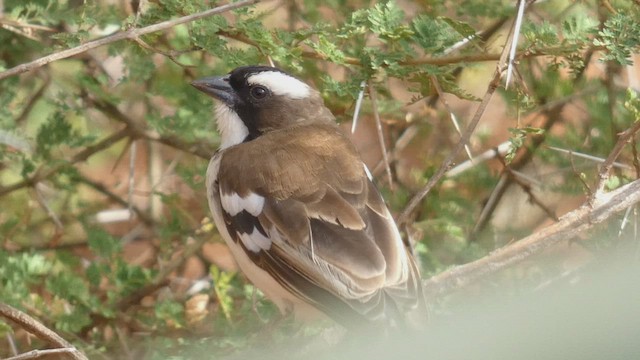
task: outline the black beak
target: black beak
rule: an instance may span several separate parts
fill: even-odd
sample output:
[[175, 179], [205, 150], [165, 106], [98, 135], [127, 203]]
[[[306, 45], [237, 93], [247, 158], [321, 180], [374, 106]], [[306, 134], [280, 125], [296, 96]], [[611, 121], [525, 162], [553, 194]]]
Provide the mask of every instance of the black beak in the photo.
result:
[[196, 80], [190, 83], [195, 88], [219, 100], [230, 106], [237, 104], [238, 97], [235, 91], [229, 83], [229, 74], [221, 77], [208, 77]]

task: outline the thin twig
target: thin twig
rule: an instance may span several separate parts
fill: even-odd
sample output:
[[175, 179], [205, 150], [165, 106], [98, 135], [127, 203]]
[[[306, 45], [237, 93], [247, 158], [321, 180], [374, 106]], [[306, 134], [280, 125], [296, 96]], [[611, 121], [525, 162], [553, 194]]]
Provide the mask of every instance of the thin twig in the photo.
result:
[[[98, 192], [106, 196], [111, 200], [123, 206], [130, 206], [129, 202], [116, 194], [112, 192], [106, 187], [102, 184], [94, 181], [86, 177], [81, 174], [78, 174], [78, 180], [82, 183], [92, 188]], [[150, 226], [154, 225], [153, 219], [148, 216], [145, 212], [136, 206], [131, 204], [131, 209], [136, 215], [145, 225]]]
[[65, 355], [74, 356], [71, 354], [79, 352], [74, 348], [57, 348], [55, 349], [34, 350], [8, 358], [2, 360], [18, 360], [37, 359], [43, 357], [48, 357], [58, 355]]
[[513, 70], [516, 54], [517, 46], [524, 14], [525, 9], [527, 0], [519, 0], [518, 10], [513, 28], [513, 39], [511, 43], [511, 47], [509, 53], [507, 72], [506, 76], [505, 85], [506, 90], [509, 85]]
[[259, 0], [242, 0], [238, 2], [221, 6], [198, 13], [189, 15], [155, 24], [142, 28], [132, 28], [125, 31], [121, 31], [111, 35], [85, 43], [76, 47], [51, 54], [27, 63], [22, 64], [2, 72], [0, 72], [0, 80], [15, 75], [36, 69], [52, 62], [63, 59], [118, 41], [128, 39], [132, 40], [146, 34], [164, 30], [186, 23], [239, 8], [249, 6], [259, 2]]
[[26, 187], [33, 186], [56, 173], [62, 168], [69, 165], [84, 161], [93, 155], [109, 147], [130, 135], [130, 131], [127, 127], [121, 130], [112, 134], [95, 144], [88, 146], [76, 154], [65, 164], [60, 164], [47, 168], [43, 166], [38, 169], [35, 173], [26, 179], [22, 180], [10, 185], [4, 187], [0, 186], [0, 197], [4, 196], [12, 192]]
[[13, 122], [17, 125], [23, 122], [28, 116], [31, 112], [36, 103], [37, 103], [45, 92], [45, 91], [49, 86], [51, 82], [51, 77], [48, 72], [41, 72], [43, 73], [42, 77], [44, 77], [44, 83], [40, 87], [34, 94], [29, 96], [29, 99], [26, 105], [24, 106], [22, 111], [18, 117]]
[[385, 163], [385, 167], [388, 181], [390, 189], [393, 191], [394, 189], [393, 179], [390, 166], [390, 163], [386, 148], [386, 144], [381, 121], [378, 109], [377, 98], [377, 94], [375, 88], [369, 80], [368, 88], [371, 99], [374, 118], [376, 122], [376, 127], [377, 131], [378, 139], [382, 153], [383, 159]]
[[633, 137], [640, 129], [640, 121], [636, 121], [633, 126], [621, 133], [618, 140], [608, 157], [602, 165], [598, 175], [598, 182], [592, 195], [591, 194], [590, 202], [592, 202], [603, 193], [604, 187], [614, 163], [626, 145], [631, 141]]
[[505, 141], [497, 146], [482, 153], [476, 156], [457, 165], [449, 170], [445, 175], [447, 177], [455, 177], [468, 170], [484, 162], [494, 158], [498, 156], [503, 156], [510, 150], [512, 146], [510, 141]]
[[56, 225], [57, 231], [61, 231], [65, 228], [57, 215], [49, 205], [38, 186], [34, 187], [37, 201], [54, 223]]
[[24, 28], [49, 32], [56, 32], [58, 31], [54, 28], [36, 24], [25, 23], [5, 18], [0, 18], [0, 25], [7, 25], [15, 27]]
[[[441, 102], [445, 109], [448, 113], [450, 119], [453, 124], [456, 131], [459, 135], [462, 135], [460, 126], [456, 117], [444, 96], [444, 93], [435, 75], [430, 75], [429, 77], [438, 96], [439, 101]], [[468, 144], [465, 144], [465, 150], [469, 159], [473, 159], [473, 155], [472, 155]]]
[[[546, 148], [573, 156], [582, 158], [596, 162], [601, 163], [605, 163], [606, 159], [599, 157], [587, 154], [565, 149], [552, 146], [546, 146]], [[631, 169], [631, 167], [625, 164], [617, 162], [613, 162], [611, 166], [626, 169]]]
[[364, 96], [365, 91], [366, 81], [362, 81], [360, 85], [360, 90], [356, 101], [355, 108], [352, 120], [351, 134], [355, 133], [359, 117], [361, 107]]
[[[177, 256], [163, 266], [161, 268], [156, 275], [150, 282], [133, 293], [120, 299], [114, 307], [120, 312], [126, 312], [127, 309], [136, 304], [146, 296], [169, 284], [168, 276], [184, 263], [184, 261], [200, 250], [205, 242], [211, 240], [210, 236], [201, 236], [194, 241], [186, 246], [179, 256]], [[83, 328], [80, 332], [84, 333], [111, 320], [98, 313], [91, 314], [91, 315], [93, 322]]]
[[495, 251], [479, 260], [460, 266], [451, 269], [432, 277], [424, 282], [425, 291], [432, 296], [440, 296], [465, 286], [486, 276], [524, 260], [537, 253], [561, 242], [570, 240], [581, 233], [604, 221], [614, 214], [622, 211], [640, 202], [640, 180], [636, 180], [619, 188], [601, 196], [592, 205], [586, 204], [562, 217], [559, 222], [549, 226], [527, 237]]
[[108, 102], [98, 99], [87, 99], [91, 104], [96, 109], [115, 120], [126, 124], [136, 138], [143, 138], [161, 143], [174, 148], [194, 155], [207, 160], [210, 159], [215, 151], [209, 144], [193, 142], [187, 142], [173, 135], [160, 136], [159, 134], [146, 130], [132, 119], [121, 111], [114, 105]]
[[520, 186], [520, 187], [528, 196], [530, 202], [536, 205], [543, 210], [548, 217], [557, 222], [559, 219], [555, 211], [550, 208], [532, 192], [531, 184], [530, 184], [523, 180], [521, 176], [515, 171], [510, 168], [505, 162], [503, 157], [498, 157], [498, 159], [502, 164], [505, 171], [508, 175], [510, 180]]
[[30, 333], [33, 334], [51, 345], [60, 348], [67, 348], [69, 356], [77, 360], [87, 360], [86, 356], [72, 346], [73, 345], [35, 319], [23, 312], [6, 304], [0, 302], [0, 316], [5, 318], [17, 324]]
[[[520, 148], [522, 150], [510, 164], [511, 169], [516, 170], [524, 168], [532, 159], [538, 148], [545, 142], [546, 136], [554, 125], [562, 120], [562, 111], [567, 104], [576, 99], [586, 94], [593, 92], [594, 88], [584, 90], [576, 94], [544, 104], [536, 109], [532, 119], [527, 123], [532, 123], [538, 116], [544, 116], [544, 123], [541, 127], [544, 131], [542, 134], [534, 136], [530, 145]], [[497, 189], [491, 194], [495, 197], [493, 203], [488, 203], [481, 212], [487, 216], [479, 218], [472, 232], [469, 236], [470, 239], [474, 239], [480, 231], [484, 229], [492, 212], [496, 209], [511, 180], [507, 178], [502, 184], [502, 188]], [[574, 79], [575, 83], [579, 79]]]
[[7, 341], [9, 344], [11, 350], [11, 354], [14, 356], [18, 355], [18, 349], [12, 334], [11, 333], [7, 333], [6, 335]]
[[571, 168], [574, 174], [578, 179], [582, 185], [583, 186], [583, 190], [588, 198], [590, 198], [593, 193], [592, 189], [586, 181], [584, 175], [583, 177], [583, 173], [579, 172], [578, 171], [575, 165], [573, 155], [572, 157], [570, 153], [570, 159], [569, 157]]
[[640, 178], [640, 161], [637, 148], [637, 143], [634, 135], [631, 140], [631, 147], [633, 159], [632, 161], [633, 167], [635, 171], [636, 178]]
[[200, 48], [194, 47], [185, 51], [165, 51], [155, 48], [147, 43], [139, 37], [136, 37], [132, 39], [139, 45], [145, 49], [149, 51], [163, 55], [176, 64], [181, 67], [187, 68], [188, 67], [194, 67], [194, 65], [190, 65], [180, 62], [177, 58], [177, 56], [187, 52], [201, 50]]
[[135, 164], [137, 149], [136, 142], [134, 139], [131, 144], [130, 150], [128, 182], [128, 196], [127, 194], [128, 209], [131, 215], [133, 212], [133, 196], [135, 185], [135, 168], [136, 170]]
[[403, 227], [409, 220], [411, 215], [425, 197], [436, 184], [452, 166], [457, 155], [469, 142], [472, 135], [487, 107], [492, 97], [499, 85], [502, 77], [503, 67], [506, 60], [507, 53], [511, 39], [509, 38], [503, 49], [501, 57], [496, 67], [493, 78], [489, 84], [486, 92], [473, 117], [458, 142], [435, 174], [429, 179], [427, 183], [409, 202], [407, 206], [400, 215], [397, 220], [398, 226]]
[[474, 227], [468, 237], [470, 241], [475, 241], [478, 235], [489, 221], [491, 215], [495, 210], [500, 200], [505, 193], [508, 187], [509, 183], [509, 179], [506, 174], [502, 174], [498, 181], [496, 185], [493, 189], [481, 211], [479, 216], [474, 225]]
[[602, 5], [610, 12], [613, 14], [617, 14], [617, 11], [614, 9], [609, 0], [601, 0]]

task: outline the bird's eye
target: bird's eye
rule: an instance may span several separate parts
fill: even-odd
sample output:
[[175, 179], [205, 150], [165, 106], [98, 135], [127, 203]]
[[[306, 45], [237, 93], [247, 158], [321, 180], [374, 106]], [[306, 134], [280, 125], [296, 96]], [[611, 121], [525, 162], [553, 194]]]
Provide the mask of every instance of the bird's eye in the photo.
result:
[[265, 98], [268, 94], [269, 93], [267, 89], [265, 87], [259, 86], [255, 86], [251, 88], [250, 92], [253, 98], [254, 97], [256, 99], [261, 99]]

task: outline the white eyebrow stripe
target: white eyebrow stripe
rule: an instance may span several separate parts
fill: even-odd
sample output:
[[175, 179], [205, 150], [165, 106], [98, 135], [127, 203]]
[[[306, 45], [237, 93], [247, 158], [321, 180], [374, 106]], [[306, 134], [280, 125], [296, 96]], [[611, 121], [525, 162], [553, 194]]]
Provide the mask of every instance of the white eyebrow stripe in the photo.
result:
[[247, 82], [252, 85], [260, 85], [264, 86], [273, 92], [275, 95], [286, 96], [292, 99], [302, 99], [308, 97], [311, 93], [311, 88], [303, 82], [293, 77], [281, 72], [273, 71], [265, 71], [248, 77]]

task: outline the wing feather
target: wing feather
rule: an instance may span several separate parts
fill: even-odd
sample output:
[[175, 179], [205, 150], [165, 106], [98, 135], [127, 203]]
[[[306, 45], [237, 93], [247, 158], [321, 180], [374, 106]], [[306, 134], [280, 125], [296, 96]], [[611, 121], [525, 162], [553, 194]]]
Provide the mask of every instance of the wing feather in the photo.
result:
[[[253, 263], [270, 275], [276, 282], [300, 299], [311, 304], [346, 326], [360, 325], [368, 319], [384, 318], [387, 312], [403, 312], [418, 305], [418, 299], [421, 294], [418, 269], [407, 252], [394, 222], [379, 193], [369, 178], [353, 146], [333, 127], [319, 126], [311, 137], [291, 134], [289, 129], [276, 138], [275, 131], [244, 144], [241, 152], [234, 147], [225, 149], [216, 166], [215, 182], [210, 190], [211, 206], [217, 226], [223, 226], [230, 240], [239, 245]], [[246, 170], [246, 164], [252, 164], [251, 172]], [[260, 161], [251, 160], [251, 156], [258, 156]]]

